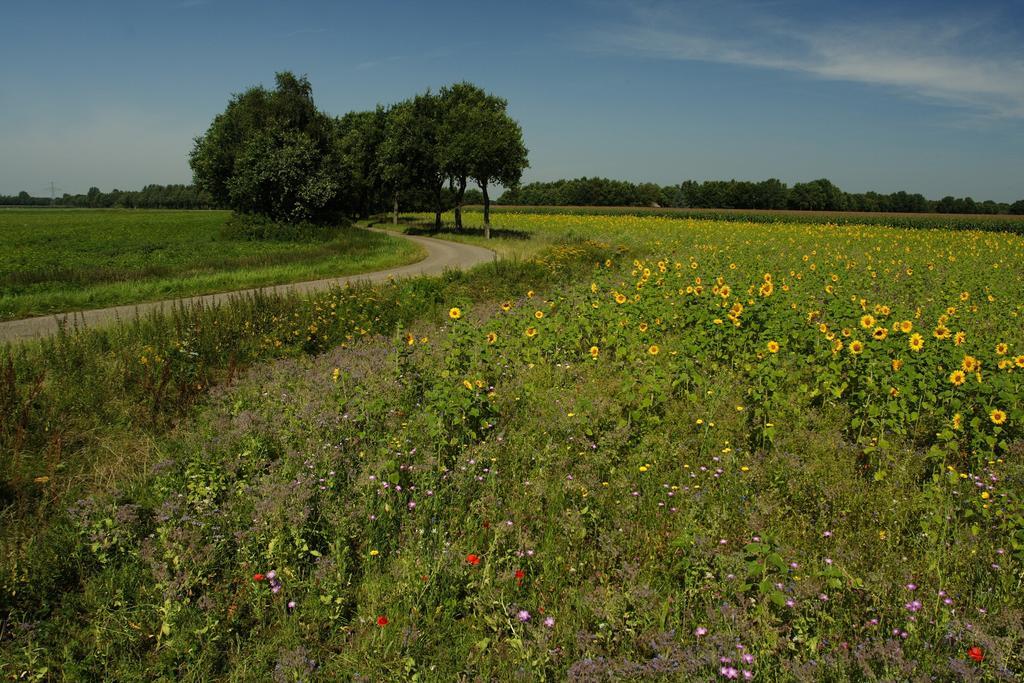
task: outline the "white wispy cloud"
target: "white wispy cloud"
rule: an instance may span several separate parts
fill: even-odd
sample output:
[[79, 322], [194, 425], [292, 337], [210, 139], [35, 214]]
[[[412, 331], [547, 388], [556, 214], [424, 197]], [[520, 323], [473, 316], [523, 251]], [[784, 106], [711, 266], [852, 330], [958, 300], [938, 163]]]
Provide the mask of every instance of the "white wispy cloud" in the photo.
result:
[[979, 115], [996, 118], [1024, 118], [1024, 59], [1019, 39], [1000, 34], [997, 16], [976, 13], [972, 18], [950, 17], [910, 21], [891, 16], [836, 23], [799, 22], [771, 13], [758, 4], [691, 2], [669, 6], [646, 4], [633, 6], [627, 24], [591, 32], [584, 43], [589, 48], [656, 58], [728, 64], [799, 73], [821, 79], [847, 81], [890, 88], [894, 91], [967, 108]]

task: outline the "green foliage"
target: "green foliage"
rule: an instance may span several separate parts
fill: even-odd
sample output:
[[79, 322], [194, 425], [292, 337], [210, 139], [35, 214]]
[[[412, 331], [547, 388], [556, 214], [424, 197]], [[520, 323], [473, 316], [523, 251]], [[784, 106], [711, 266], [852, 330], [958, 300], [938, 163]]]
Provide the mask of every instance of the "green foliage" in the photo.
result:
[[946, 197], [938, 201], [927, 200], [923, 195], [901, 191], [886, 195], [875, 192], [846, 193], [826, 179], [796, 184], [791, 188], [775, 178], [760, 182], [711, 180], [700, 182], [688, 180], [676, 186], [661, 186], [651, 183], [636, 183], [599, 178], [584, 178], [531, 183], [506, 193], [500, 200], [505, 204], [561, 206], [662, 207], [685, 208], [828, 211], [970, 214], [982, 215], [1016, 213], [1009, 204], [991, 201], [977, 202], [970, 198]]
[[338, 184], [344, 180], [336, 175], [338, 165], [333, 156], [333, 127], [330, 119], [315, 108], [310, 81], [287, 72], [277, 73], [275, 90], [270, 91], [258, 86], [232, 98], [224, 112], [216, 117], [206, 133], [196, 139], [190, 158], [196, 185], [206, 191], [218, 202], [240, 212], [258, 213], [276, 220], [301, 220], [320, 219], [331, 214]]
[[347, 225], [326, 225], [308, 222], [278, 222], [256, 214], [234, 214], [225, 221], [220, 230], [220, 237], [227, 240], [298, 242], [328, 242], [337, 238], [347, 229]]

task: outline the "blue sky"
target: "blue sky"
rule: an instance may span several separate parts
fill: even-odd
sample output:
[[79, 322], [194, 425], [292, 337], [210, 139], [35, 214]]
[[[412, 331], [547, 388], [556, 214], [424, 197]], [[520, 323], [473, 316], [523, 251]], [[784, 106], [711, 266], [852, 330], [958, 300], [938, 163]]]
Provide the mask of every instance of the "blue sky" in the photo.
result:
[[179, 0], [79, 0], [72, 2], [7, 0], [0, 29], [0, 193], [48, 194], [51, 179], [66, 192], [84, 192], [88, 187], [136, 189], [147, 183], [190, 182], [187, 151], [233, 94], [259, 82], [270, 85], [277, 70], [309, 75], [319, 107], [333, 114], [391, 103], [428, 88], [466, 79], [509, 99], [510, 113], [522, 123], [531, 162], [525, 181], [592, 175], [674, 184], [685, 179], [779, 179], [791, 183], [826, 176], [848, 191], [907, 189], [935, 198], [949, 194], [1007, 201], [1024, 198], [1024, 1], [1008, 0], [901, 2], [806, 0], [487, 2], [472, 3]]

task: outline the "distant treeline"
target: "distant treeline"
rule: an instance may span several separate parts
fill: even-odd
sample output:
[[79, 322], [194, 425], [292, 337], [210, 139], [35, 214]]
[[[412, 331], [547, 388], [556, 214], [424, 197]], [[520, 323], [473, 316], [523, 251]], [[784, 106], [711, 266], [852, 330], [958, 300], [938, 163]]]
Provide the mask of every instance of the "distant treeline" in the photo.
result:
[[776, 179], [757, 182], [732, 180], [699, 182], [688, 180], [678, 185], [661, 186], [653, 183], [637, 183], [601, 178], [585, 178], [531, 183], [506, 191], [499, 200], [501, 204], [549, 206], [611, 206], [774, 210], [981, 214], [1024, 214], [1024, 199], [1011, 204], [948, 196], [938, 200], [929, 200], [920, 194], [901, 191], [890, 194], [845, 192], [825, 178], [790, 186]]
[[64, 194], [51, 200], [49, 197], [33, 197], [24, 191], [15, 196], [0, 196], [0, 205], [19, 206], [50, 206], [82, 208], [128, 208], [205, 209], [220, 208], [209, 194], [191, 185], [178, 184], [164, 185], [151, 184], [138, 191], [124, 191], [115, 189], [110, 192], [103, 192], [94, 186], [85, 194]]

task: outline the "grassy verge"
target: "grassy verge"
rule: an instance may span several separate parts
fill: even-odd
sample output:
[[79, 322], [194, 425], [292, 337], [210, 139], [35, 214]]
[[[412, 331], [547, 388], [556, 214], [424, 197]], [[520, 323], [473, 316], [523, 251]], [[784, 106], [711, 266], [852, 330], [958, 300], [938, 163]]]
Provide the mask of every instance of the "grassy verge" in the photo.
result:
[[329, 240], [309, 242], [248, 241], [224, 237], [223, 226], [229, 215], [225, 212], [117, 210], [2, 210], [0, 220], [0, 320], [172, 298], [368, 272], [413, 262], [424, 256], [421, 249], [406, 241], [355, 229], [337, 230]]

